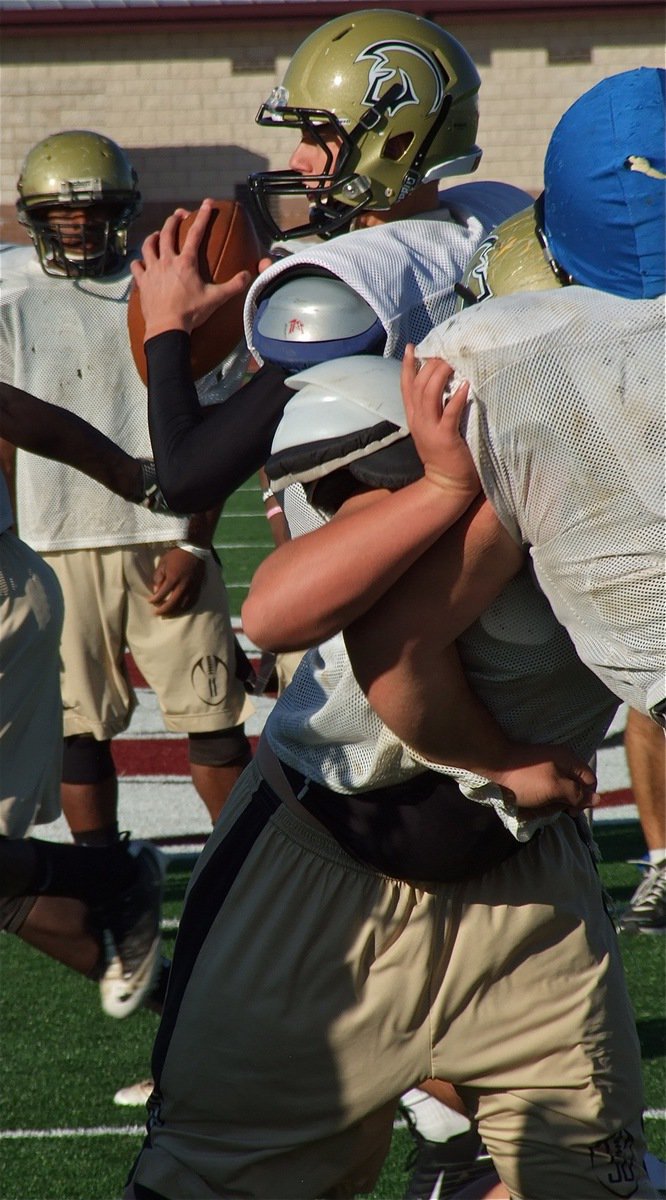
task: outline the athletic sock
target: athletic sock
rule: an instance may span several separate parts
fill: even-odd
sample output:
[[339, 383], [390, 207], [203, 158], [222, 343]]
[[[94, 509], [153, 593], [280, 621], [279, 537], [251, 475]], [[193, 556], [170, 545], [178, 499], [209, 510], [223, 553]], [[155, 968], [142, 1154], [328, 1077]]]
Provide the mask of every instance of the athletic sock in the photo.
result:
[[471, 1127], [470, 1120], [447, 1105], [419, 1088], [412, 1088], [401, 1096], [401, 1105], [409, 1110], [417, 1132], [428, 1141], [444, 1143], [450, 1139], [468, 1131]]

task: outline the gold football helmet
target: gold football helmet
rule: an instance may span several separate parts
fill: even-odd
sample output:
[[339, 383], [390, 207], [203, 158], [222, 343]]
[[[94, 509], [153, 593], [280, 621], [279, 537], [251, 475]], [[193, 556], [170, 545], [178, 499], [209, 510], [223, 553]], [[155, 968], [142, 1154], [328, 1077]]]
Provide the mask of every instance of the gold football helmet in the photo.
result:
[[[325, 238], [348, 226], [361, 210], [388, 210], [420, 184], [448, 175], [472, 173], [482, 156], [476, 142], [480, 78], [469, 55], [453, 37], [433, 22], [409, 13], [382, 9], [367, 9], [336, 18], [313, 33], [295, 52], [282, 82], [262, 105], [256, 119], [260, 125], [306, 130], [327, 153], [327, 166], [321, 175], [304, 176], [295, 171], [267, 171], [250, 176], [249, 187], [261, 220], [272, 238], [282, 239], [315, 233]], [[269, 199], [284, 196], [304, 196], [310, 204], [310, 223], [282, 230], [269, 211]], [[332, 127], [341, 142], [336, 161], [317, 131], [323, 126]]]
[[[17, 208], [19, 221], [27, 227], [45, 273], [60, 276], [98, 276], [112, 273], [119, 269], [127, 254], [127, 228], [142, 208], [136, 173], [123, 150], [112, 140], [95, 132], [75, 130], [60, 132], [43, 139], [30, 150], [23, 164], [19, 178]], [[68, 210], [85, 215], [67, 222]]]
[[563, 286], [564, 280], [551, 261], [545, 248], [538, 220], [538, 205], [532, 205], [498, 225], [478, 248], [468, 263], [461, 283], [454, 286], [458, 295], [457, 310], [494, 296], [502, 296], [517, 292], [549, 290]]

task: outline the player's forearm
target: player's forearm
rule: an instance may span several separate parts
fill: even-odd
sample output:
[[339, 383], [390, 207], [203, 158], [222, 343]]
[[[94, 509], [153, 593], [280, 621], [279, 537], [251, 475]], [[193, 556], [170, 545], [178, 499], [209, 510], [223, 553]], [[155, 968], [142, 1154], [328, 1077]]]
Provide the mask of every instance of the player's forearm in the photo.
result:
[[140, 496], [142, 480], [140, 462], [126, 453], [98, 430], [71, 412], [52, 405], [6, 383], [0, 385], [0, 430], [3, 438], [17, 446], [32, 453], [63, 462], [83, 472], [126, 499], [135, 500]]
[[367, 692], [372, 707], [406, 745], [418, 760], [440, 765], [445, 772], [455, 768], [501, 786], [505, 800], [515, 806], [525, 818], [548, 815], [562, 810], [579, 811], [594, 803], [595, 777], [589, 766], [566, 746], [531, 743], [510, 741], [498, 722], [470, 687], [459, 661], [455, 646], [435, 648], [420, 638], [395, 654], [386, 672], [376, 677]]
[[222, 506], [218, 505], [213, 508], [201, 513], [195, 513], [191, 515], [188, 525], [187, 540], [195, 545], [208, 548], [212, 545], [217, 523], [222, 511]]
[[[449, 532], [444, 535], [411, 566], [382, 597], [381, 601], [345, 629], [345, 639], [355, 673], [361, 687], [368, 694], [394, 671], [401, 671], [407, 684], [414, 688], [420, 687], [422, 675], [426, 686], [443, 684], [434, 662], [494, 601], [523, 564], [523, 552], [511, 539], [487, 501], [478, 499]], [[415, 745], [419, 744], [416, 719], [414, 726], [400, 725], [400, 737]], [[444, 686], [442, 703], [456, 703], [452, 690]], [[391, 713], [386, 708], [382, 715], [393, 729]], [[404, 709], [404, 720], [409, 719], [409, 703]]]
[[191, 375], [189, 336], [181, 331], [170, 331], [147, 341], [145, 347], [148, 366], [148, 413], [150, 433], [160, 486], [171, 507], [178, 512], [202, 512], [223, 502], [261, 467], [269, 455], [273, 436], [286, 402], [293, 395], [284, 385], [285, 372], [272, 368], [264, 368], [243, 387], [221, 404], [205, 408], [200, 405]]
[[[417, 754], [430, 762], [463, 769], [496, 780], [511, 762], [513, 747], [493, 717], [471, 690], [460, 663], [455, 644], [443, 647], [427, 643], [422, 638], [414, 637], [396, 649], [382, 672], [374, 675], [367, 687], [367, 695], [371, 705], [388, 727]], [[355, 648], [351, 661], [359, 670], [359, 658]]]
[[244, 627], [256, 644], [265, 649], [289, 650], [315, 645], [343, 629], [371, 607], [473, 502], [470, 493], [445, 491], [424, 478], [397, 493], [374, 493], [350, 500], [330, 522], [318, 530], [295, 539], [277, 549], [257, 569], [243, 611]]
[[501, 713], [496, 720], [469, 686], [452, 642], [488, 607], [522, 566], [523, 554], [504, 529], [487, 502], [478, 502], [463, 518], [410, 568], [371, 610], [345, 630], [345, 640], [355, 674], [371, 705], [389, 728], [419, 756], [432, 763], [459, 768], [500, 784], [520, 807], [545, 812], [588, 805], [595, 778], [584, 763], [565, 746], [556, 747], [511, 743], [501, 726]]

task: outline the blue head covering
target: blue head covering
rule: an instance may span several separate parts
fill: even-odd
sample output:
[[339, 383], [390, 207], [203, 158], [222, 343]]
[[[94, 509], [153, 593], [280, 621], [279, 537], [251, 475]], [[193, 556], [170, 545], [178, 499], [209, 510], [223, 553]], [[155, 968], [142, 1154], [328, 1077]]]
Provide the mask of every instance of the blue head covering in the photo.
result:
[[666, 292], [665, 276], [666, 200], [665, 95], [666, 71], [655, 68], [640, 68], [606, 78], [577, 100], [562, 117], [550, 140], [545, 160], [544, 227], [553, 257], [577, 283], [629, 298], [651, 298]]

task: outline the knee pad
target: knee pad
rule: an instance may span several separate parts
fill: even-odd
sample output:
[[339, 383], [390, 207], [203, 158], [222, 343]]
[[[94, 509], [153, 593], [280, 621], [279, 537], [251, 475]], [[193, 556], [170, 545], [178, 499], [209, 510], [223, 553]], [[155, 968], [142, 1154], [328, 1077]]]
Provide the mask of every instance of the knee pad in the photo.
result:
[[251, 748], [242, 724], [232, 728], [211, 732], [189, 733], [189, 759], [192, 764], [207, 766], [226, 766], [240, 761], [249, 763], [251, 756]]
[[110, 740], [98, 741], [90, 735], [73, 735], [64, 738], [63, 753], [62, 782], [74, 784], [95, 784], [115, 775], [115, 766], [111, 752]]

